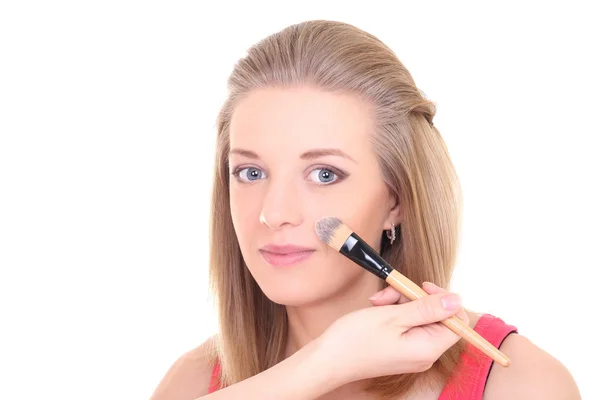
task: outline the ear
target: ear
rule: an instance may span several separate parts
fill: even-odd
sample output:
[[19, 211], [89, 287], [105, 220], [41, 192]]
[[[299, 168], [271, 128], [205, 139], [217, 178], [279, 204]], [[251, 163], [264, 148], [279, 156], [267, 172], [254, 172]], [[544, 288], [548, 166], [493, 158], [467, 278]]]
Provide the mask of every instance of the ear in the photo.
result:
[[405, 215], [404, 214], [404, 207], [400, 202], [397, 196], [390, 192], [389, 200], [390, 199], [389, 203], [389, 207], [388, 216], [386, 220], [386, 225], [385, 229], [390, 229], [392, 222], [396, 226], [400, 225], [404, 220]]

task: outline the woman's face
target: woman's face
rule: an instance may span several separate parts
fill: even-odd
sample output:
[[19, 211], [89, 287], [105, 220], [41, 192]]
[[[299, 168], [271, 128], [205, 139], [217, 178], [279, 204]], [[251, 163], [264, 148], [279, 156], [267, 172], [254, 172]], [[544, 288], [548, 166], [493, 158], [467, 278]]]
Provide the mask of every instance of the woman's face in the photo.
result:
[[367, 106], [358, 96], [327, 93], [313, 88], [283, 89], [255, 89], [236, 105], [230, 128], [230, 195], [232, 217], [242, 254], [249, 270], [267, 297], [276, 303], [297, 306], [322, 301], [339, 293], [370, 274], [319, 240], [314, 225], [321, 217], [334, 216], [339, 218], [374, 248], [379, 249], [382, 231], [398, 221], [398, 208], [383, 181], [376, 156], [368, 140], [374, 127]]

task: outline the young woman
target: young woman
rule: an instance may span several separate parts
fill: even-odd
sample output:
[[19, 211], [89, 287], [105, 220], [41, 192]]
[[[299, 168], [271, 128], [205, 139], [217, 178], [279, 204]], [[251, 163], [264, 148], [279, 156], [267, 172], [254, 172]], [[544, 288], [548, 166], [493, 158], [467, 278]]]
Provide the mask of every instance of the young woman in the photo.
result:
[[[152, 399], [379, 399], [578, 399], [580, 395], [571, 375], [561, 363], [517, 333], [516, 328], [489, 314], [478, 314], [462, 309], [458, 295], [446, 292], [455, 262], [460, 228], [461, 195], [459, 183], [442, 137], [433, 124], [435, 106], [420, 93], [411, 76], [393, 52], [377, 38], [353, 26], [333, 21], [310, 21], [288, 27], [256, 44], [237, 64], [229, 80], [230, 95], [219, 115], [213, 195], [210, 277], [219, 309], [220, 328], [217, 335], [177, 360], [157, 388]], [[432, 295], [410, 303], [384, 282], [334, 251], [316, 237], [315, 222], [325, 216], [336, 216], [380, 252], [387, 261]], [[509, 368], [498, 366], [437, 322], [456, 314], [513, 360]]]

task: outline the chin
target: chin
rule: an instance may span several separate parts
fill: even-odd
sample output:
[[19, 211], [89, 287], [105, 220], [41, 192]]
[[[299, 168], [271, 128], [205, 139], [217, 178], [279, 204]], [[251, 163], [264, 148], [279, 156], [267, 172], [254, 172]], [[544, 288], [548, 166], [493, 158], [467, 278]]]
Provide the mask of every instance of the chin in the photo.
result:
[[293, 287], [291, 288], [287, 285], [281, 285], [283, 286], [275, 287], [261, 288], [265, 296], [275, 303], [287, 306], [296, 306], [294, 307], [302, 306], [313, 303], [323, 297], [313, 291], [308, 291], [304, 288]]
[[292, 306], [296, 307], [305, 306], [325, 301], [331, 294], [329, 290], [321, 284], [315, 284], [315, 279], [307, 279], [298, 278], [294, 279], [270, 279], [267, 281], [257, 280], [258, 285], [266, 297], [275, 303], [287, 306]]

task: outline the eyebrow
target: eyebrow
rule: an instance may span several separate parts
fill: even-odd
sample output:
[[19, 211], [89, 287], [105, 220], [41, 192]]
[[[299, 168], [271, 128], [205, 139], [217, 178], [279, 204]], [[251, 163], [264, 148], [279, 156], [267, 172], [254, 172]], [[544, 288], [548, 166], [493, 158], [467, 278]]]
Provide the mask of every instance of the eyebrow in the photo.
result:
[[[356, 160], [346, 153], [339, 149], [335, 148], [325, 148], [321, 149], [315, 149], [309, 150], [301, 154], [300, 158], [305, 160], [309, 160], [321, 157], [328, 156], [339, 156], [350, 160], [356, 163]], [[235, 148], [230, 150], [229, 154], [237, 154], [253, 159], [258, 159], [260, 158], [257, 153], [249, 150], [239, 148]]]

